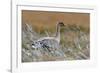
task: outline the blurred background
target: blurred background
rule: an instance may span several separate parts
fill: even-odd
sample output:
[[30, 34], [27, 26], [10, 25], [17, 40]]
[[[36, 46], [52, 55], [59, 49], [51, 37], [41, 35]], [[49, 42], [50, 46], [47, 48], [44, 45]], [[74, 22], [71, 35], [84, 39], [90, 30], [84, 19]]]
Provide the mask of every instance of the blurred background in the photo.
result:
[[64, 23], [65, 25], [69, 24], [73, 25], [71, 24], [75, 24], [81, 26], [85, 29], [87, 29], [85, 30], [89, 29], [90, 23], [89, 19], [90, 21], [89, 13], [77, 13], [73, 12], [75, 13], [69, 12], [52, 12], [48, 11], [50, 12], [44, 11], [36, 11], [22, 10], [22, 24], [27, 24], [25, 23], [30, 24], [31, 24], [34, 29], [38, 32], [43, 31], [45, 29], [51, 29], [51, 31], [55, 31], [55, 29], [57, 22], [61, 22], [60, 21]]

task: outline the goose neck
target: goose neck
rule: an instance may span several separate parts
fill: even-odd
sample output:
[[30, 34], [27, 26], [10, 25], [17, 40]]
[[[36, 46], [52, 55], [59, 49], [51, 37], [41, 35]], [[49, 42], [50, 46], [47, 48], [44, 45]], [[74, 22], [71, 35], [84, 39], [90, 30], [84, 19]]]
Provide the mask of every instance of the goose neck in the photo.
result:
[[60, 26], [58, 24], [56, 30], [56, 34], [55, 38], [59, 41], [60, 41]]

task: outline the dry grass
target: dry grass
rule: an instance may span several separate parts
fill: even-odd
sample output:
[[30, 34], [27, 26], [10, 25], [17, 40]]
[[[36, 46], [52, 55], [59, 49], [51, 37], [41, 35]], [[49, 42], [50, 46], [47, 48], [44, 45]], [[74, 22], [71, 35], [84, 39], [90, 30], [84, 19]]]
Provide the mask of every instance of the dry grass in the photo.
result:
[[39, 26], [39, 28], [35, 28], [35, 25], [33, 29], [32, 26], [27, 24], [25, 25], [23, 25], [22, 32], [23, 32], [22, 37], [22, 62], [33, 62], [37, 61], [35, 62], [42, 61], [53, 61], [68, 60], [85, 60], [90, 58], [90, 40], [89, 33], [90, 35], [89, 27], [84, 27], [79, 25], [73, 24], [67, 24], [66, 27], [62, 28], [61, 31], [61, 37], [60, 48], [59, 48], [55, 50], [52, 50], [50, 53], [47, 49], [43, 48], [40, 48], [36, 49], [31, 47], [32, 42], [40, 38], [41, 37], [47, 36], [51, 36], [54, 35], [55, 31], [55, 29], [54, 31], [55, 26], [47, 27], [48, 26], [42, 27], [44, 26]]

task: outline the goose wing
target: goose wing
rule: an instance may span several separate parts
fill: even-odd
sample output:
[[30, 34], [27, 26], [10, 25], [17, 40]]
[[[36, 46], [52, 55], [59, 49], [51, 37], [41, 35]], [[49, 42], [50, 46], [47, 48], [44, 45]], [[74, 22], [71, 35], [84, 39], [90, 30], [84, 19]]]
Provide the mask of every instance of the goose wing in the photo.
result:
[[59, 44], [56, 40], [52, 39], [42, 39], [44, 40], [39, 41], [43, 49], [44, 48], [53, 48], [51, 49], [55, 48], [59, 48]]

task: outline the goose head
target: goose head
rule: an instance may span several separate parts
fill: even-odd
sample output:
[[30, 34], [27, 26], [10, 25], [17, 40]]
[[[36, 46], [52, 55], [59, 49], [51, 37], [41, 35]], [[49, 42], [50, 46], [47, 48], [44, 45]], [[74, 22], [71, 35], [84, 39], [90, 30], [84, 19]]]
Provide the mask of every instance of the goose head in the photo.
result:
[[58, 25], [58, 26], [62, 27], [65, 26], [63, 22], [59, 22]]

